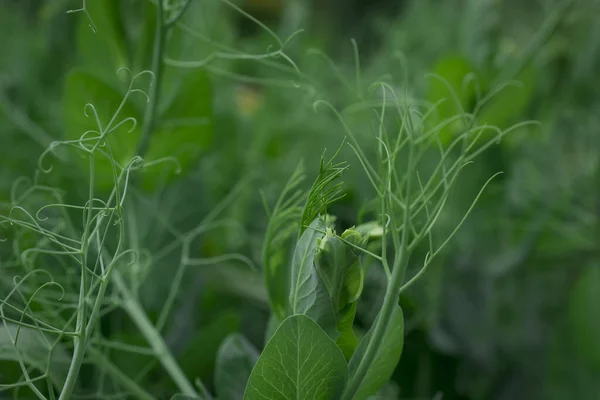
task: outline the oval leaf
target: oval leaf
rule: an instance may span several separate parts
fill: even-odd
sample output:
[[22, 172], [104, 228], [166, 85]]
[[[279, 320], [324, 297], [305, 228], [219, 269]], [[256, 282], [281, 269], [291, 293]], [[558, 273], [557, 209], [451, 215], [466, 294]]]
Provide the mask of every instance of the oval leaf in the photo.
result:
[[501, 129], [509, 128], [510, 124], [522, 118], [524, 113], [530, 104], [536, 89], [536, 80], [537, 74], [535, 68], [529, 64], [515, 79], [515, 81], [508, 85], [494, 96], [483, 108], [478, 118], [480, 123], [498, 127]]
[[[353, 398], [353, 400], [363, 400], [376, 394], [388, 381], [392, 375], [400, 359], [402, 353], [404, 338], [404, 322], [402, 310], [399, 306], [396, 306], [374, 361], [367, 373], [358, 391]], [[355, 373], [360, 361], [364, 355], [372, 334], [372, 327], [360, 342], [356, 351], [350, 362], [349, 366], [351, 375]]]
[[122, 23], [119, 7], [120, 0], [97, 0], [86, 2], [87, 13], [79, 13], [79, 17], [76, 37], [80, 65], [88, 70], [110, 82], [117, 82], [115, 72], [122, 67], [129, 67], [129, 61], [127, 55], [125, 37], [125, 29]]
[[296, 245], [292, 262], [290, 305], [292, 315], [303, 314], [310, 316], [315, 321], [333, 338], [337, 337], [335, 311], [330, 297], [315, 268], [315, 256], [320, 241], [324, 236], [323, 232], [326, 228], [326, 221], [321, 217], [317, 217], [302, 234]]
[[[475, 72], [474, 68], [467, 59], [461, 56], [449, 55], [439, 60], [434, 67], [433, 71], [435, 78], [430, 78], [427, 96], [427, 100], [433, 104], [442, 101], [438, 106], [433, 117], [436, 124], [441, 124], [464, 111], [470, 111], [470, 104], [473, 100], [475, 93], [473, 85], [464, 85], [466, 76]], [[449, 124], [444, 124], [439, 134], [441, 139], [444, 144], [448, 144], [453, 140], [454, 134], [465, 128], [463, 119], [459, 119]]]
[[[151, 161], [167, 157], [176, 157], [182, 172], [189, 170], [199, 158], [212, 144], [213, 134], [212, 86], [207, 73], [201, 69], [194, 70], [185, 74], [167, 69], [163, 81], [165, 88], [161, 99], [166, 101], [159, 106], [165, 111], [158, 115], [156, 128], [152, 135], [147, 154], [143, 155], [145, 160]], [[160, 165], [154, 168], [144, 171], [144, 177], [143, 186], [147, 189], [152, 189], [161, 183], [170, 181], [178, 170], [170, 165]]]
[[[362, 266], [361, 267], [359, 256], [354, 252], [354, 248], [343, 242], [332, 230], [328, 229], [327, 234], [321, 239], [317, 254], [316, 265], [317, 271], [321, 280], [324, 284], [332, 300], [335, 307], [335, 311], [339, 312], [349, 304], [356, 301], [362, 292], [364, 277]], [[346, 231], [344, 239], [356, 244], [361, 243], [362, 237], [356, 231]]]
[[301, 315], [295, 315], [285, 319], [265, 348], [251, 374], [244, 396], [244, 400], [287, 400], [291, 399], [314, 400], [329, 400], [339, 398], [348, 379], [348, 369], [345, 358], [337, 346], [317, 324], [307, 316]]

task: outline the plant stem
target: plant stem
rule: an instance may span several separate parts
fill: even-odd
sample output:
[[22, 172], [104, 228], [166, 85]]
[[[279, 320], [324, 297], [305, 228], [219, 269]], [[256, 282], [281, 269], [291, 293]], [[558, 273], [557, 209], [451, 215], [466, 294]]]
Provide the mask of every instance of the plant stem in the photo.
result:
[[[59, 400], [65, 400], [70, 398], [74, 389], [81, 365], [82, 364], [86, 348], [86, 330], [84, 324], [79, 321], [77, 322], [78, 329], [78, 333], [74, 340], [74, 348], [73, 355], [66, 380], [60, 395]], [[84, 296], [85, 292], [85, 284], [83, 278], [80, 289], [80, 302], [83, 302], [85, 308], [85, 300]], [[79, 311], [79, 316], [84, 312]]]
[[74, 348], [73, 355], [67, 376], [58, 400], [66, 400], [71, 398], [84, 357], [87, 345], [87, 329], [86, 324], [87, 306], [86, 302], [87, 292], [87, 264], [89, 244], [89, 240], [91, 236], [90, 224], [94, 194], [94, 156], [92, 152], [89, 159], [90, 171], [89, 198], [87, 210], [85, 214], [85, 226], [82, 243], [81, 253], [82, 257], [81, 268], [81, 276], [77, 318], [76, 326], [77, 334], [74, 339]]
[[[196, 391], [183, 372], [168, 348], [159, 332], [149, 319], [135, 295], [129, 289], [124, 279], [118, 270], [114, 270], [111, 276], [112, 280], [123, 299], [123, 307], [144, 337], [155, 352], [157, 357], [182, 394], [197, 397]], [[149, 95], [149, 106], [144, 116], [141, 140], [137, 152], [140, 157], [144, 156], [149, 147], [151, 137], [156, 125], [158, 102], [160, 95], [162, 72], [162, 63], [166, 33], [168, 27], [164, 21], [163, 0], [157, 0], [156, 5], [156, 26], [151, 69], [154, 75], [154, 80]]]
[[158, 105], [158, 101], [160, 94], [162, 71], [162, 61], [164, 49], [164, 45], [166, 34], [166, 28], [163, 19], [163, 5], [162, 0], [156, 1], [156, 26], [153, 49], [152, 64], [151, 69], [154, 75], [153, 83], [150, 89], [149, 100], [149, 104], [144, 117], [142, 128], [141, 139], [137, 153], [142, 158], [147, 151], [150, 143], [151, 136], [154, 130], [156, 123], [156, 117]]
[[[408, 160], [406, 192], [406, 206], [404, 210], [402, 236], [399, 249], [397, 251], [394, 262], [391, 279], [388, 283], [382, 307], [374, 326], [373, 334], [370, 339], [364, 354], [358, 365], [356, 372], [351, 376], [347, 386], [342, 397], [343, 400], [351, 400], [359, 390], [368, 371], [376, 357], [394, 311], [394, 307], [397, 305], [399, 292], [403, 280], [410, 255], [408, 248], [408, 225], [410, 218], [410, 196], [412, 176], [412, 172], [413, 144], [411, 143]], [[394, 235], [396, 230], [394, 225], [393, 233]], [[385, 192], [382, 196], [386, 196]]]
[[196, 391], [183, 372], [171, 353], [159, 332], [150, 321], [142, 307], [129, 290], [125, 281], [118, 270], [114, 270], [111, 276], [114, 283], [123, 297], [123, 307], [156, 354], [156, 356], [179, 389], [183, 395], [197, 396]]
[[126, 389], [134, 395], [136, 399], [145, 400], [155, 400], [154, 396], [147, 392], [136, 382], [126, 375], [118, 368], [101, 352], [93, 347], [89, 347], [88, 351], [90, 356], [99, 367], [111, 375], [122, 387]]

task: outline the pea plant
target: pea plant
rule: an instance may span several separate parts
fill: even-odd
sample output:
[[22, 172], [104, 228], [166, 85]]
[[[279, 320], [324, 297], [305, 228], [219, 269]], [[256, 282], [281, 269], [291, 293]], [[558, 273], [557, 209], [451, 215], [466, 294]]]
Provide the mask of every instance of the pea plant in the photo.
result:
[[[160, 182], [166, 186], [175, 173], [185, 172], [201, 154], [202, 140], [195, 137], [207, 124], [197, 119], [210, 113], [210, 108], [184, 92], [189, 82], [205, 82], [215, 60], [248, 60], [273, 66], [273, 60], [283, 61], [276, 67], [292, 75], [293, 85], [312, 93], [311, 81], [283, 50], [295, 35], [283, 41], [265, 25], [226, 0], [221, 2], [255, 23], [276, 40], [278, 48], [262, 54], [250, 54], [219, 45], [181, 22], [192, 1], [152, 1], [155, 11], [150, 70], [118, 69], [122, 91], [113, 91], [98, 72], [76, 71], [67, 79], [67, 115], [65, 139], [54, 141], [40, 157], [34, 178], [17, 180], [0, 221], [4, 241], [14, 256], [0, 260], [1, 278], [0, 318], [4, 329], [0, 339], [1, 359], [19, 366], [9, 382], [0, 382], [0, 391], [11, 391], [15, 397], [46, 399], [95, 398], [164, 398], [168, 393], [155, 393], [141, 383], [149, 369], [159, 366], [172, 382], [178, 397], [208, 399], [367, 399], [377, 395], [390, 378], [403, 352], [404, 318], [398, 297], [422, 277], [470, 214], [490, 178], [450, 232], [440, 239], [434, 230], [460, 172], [480, 154], [522, 125], [503, 130], [478, 123], [478, 111], [490, 98], [481, 96], [473, 112], [461, 111], [449, 118], [438, 119], [439, 104], [420, 102], [408, 95], [407, 82], [400, 86], [387, 77], [363, 88], [356, 47], [356, 84], [350, 84], [338, 73], [344, 84], [352, 88], [358, 100], [340, 111], [326, 100], [315, 100], [314, 109], [336, 119], [342, 144], [334, 156], [323, 155], [316, 178], [308, 189], [302, 189], [307, 175], [301, 162], [273, 206], [264, 205], [269, 219], [263, 243], [261, 264], [271, 315], [262, 352], [241, 334], [230, 335], [222, 342], [217, 355], [212, 393], [202, 381], [185, 374], [165, 339], [165, 329], [187, 267], [237, 261], [253, 267], [254, 261], [242, 254], [225, 254], [212, 258], [196, 258], [192, 253], [192, 241], [228, 223], [218, 217], [240, 190], [237, 186], [213, 211], [186, 232], [161, 222], [174, 238], [167, 248], [180, 248], [180, 259], [158, 318], [152, 318], [141, 303], [139, 288], [162, 254], [140, 247], [137, 233], [140, 198]], [[350, 164], [339, 160], [341, 149], [350, 147], [373, 192], [361, 223], [340, 233], [330, 206], [344, 196], [343, 176]], [[366, 276], [371, 269], [381, 269], [386, 277], [385, 295], [372, 325], [365, 333], [357, 329], [355, 319]], [[182, 32], [217, 48], [197, 61], [182, 61], [166, 55]], [[107, 318], [119, 313], [140, 332], [147, 345], [138, 346], [111, 339]], [[55, 187], [54, 172], [75, 169], [86, 175], [84, 202], [72, 201], [75, 196]], [[152, 357], [152, 362], [134, 378], [122, 371], [108, 355], [111, 350]], [[84, 0], [78, 12], [85, 14], [87, 35], [102, 35], [110, 25], [106, 16], [93, 14]], [[166, 100], [175, 73], [167, 67], [191, 71], [180, 84], [174, 99]], [[450, 141], [439, 139], [448, 126], [459, 127]], [[182, 152], [174, 145], [177, 140], [196, 145], [192, 151]], [[83, 58], [96, 56], [93, 48]]]
[[[362, 102], [361, 107], [373, 113], [377, 127], [372, 138], [377, 148], [375, 160], [369, 159], [346, 120], [349, 116], [337, 112], [328, 102], [316, 102], [315, 107], [327, 107], [339, 118], [359, 162], [375, 193], [374, 220], [336, 234], [335, 217], [327, 214], [327, 206], [343, 195], [339, 180], [347, 164], [322, 161], [319, 175], [308, 192], [297, 191], [301, 174], [300, 169], [294, 174], [271, 212], [264, 249], [264, 272], [273, 314], [273, 326], [277, 326], [253, 369], [245, 372], [250, 375], [243, 398], [254, 399], [274, 398], [366, 399], [377, 394], [391, 376], [402, 354], [404, 316], [398, 304], [399, 296], [421, 277], [464, 222], [487, 185], [496, 175], [488, 180], [453, 230], [439, 241], [434, 239], [433, 227], [442, 214], [452, 187], [462, 169], [487, 148], [517, 126], [505, 131], [476, 123], [476, 115], [466, 113], [453, 119], [464, 123], [465, 130], [444, 149], [437, 135], [452, 119], [436, 124], [428, 123], [436, 107], [421, 109], [402, 101], [390, 83], [378, 82], [371, 87], [374, 99]], [[357, 304], [360, 300], [367, 267], [383, 269], [387, 278], [383, 302], [372, 327], [358, 340], [353, 324]], [[280, 255], [282, 242], [297, 234], [290, 266]], [[427, 250], [424, 260], [414, 260], [415, 251], [424, 244]], [[227, 346], [239, 346], [239, 342], [225, 342], [223, 353], [228, 352]], [[494, 132], [494, 140], [481, 140], [489, 131]], [[409, 274], [411, 262], [421, 266]], [[368, 257], [376, 262], [363, 263]]]

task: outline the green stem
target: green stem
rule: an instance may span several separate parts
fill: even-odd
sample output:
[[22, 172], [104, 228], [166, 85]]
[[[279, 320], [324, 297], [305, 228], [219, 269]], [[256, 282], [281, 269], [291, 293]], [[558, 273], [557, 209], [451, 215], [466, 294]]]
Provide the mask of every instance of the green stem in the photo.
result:
[[[595, 207], [596, 219], [596, 233], [597, 233], [596, 237], [600, 237], [600, 179], [600, 164], [596, 166], [595, 175], [595, 183], [596, 203]], [[597, 258], [595, 259], [600, 259], [600, 246], [596, 246], [596, 252]], [[599, 147], [596, 151], [600, 151]]]
[[[375, 323], [373, 333], [362, 358], [355, 373], [351, 376], [347, 386], [342, 397], [343, 400], [351, 400], [359, 390], [368, 371], [372, 365], [377, 355], [384, 336], [398, 301], [399, 291], [403, 281], [410, 254], [408, 250], [408, 225], [410, 218], [410, 196], [412, 176], [412, 169], [413, 145], [411, 144], [409, 152], [408, 163], [408, 176], [406, 186], [406, 206], [404, 210], [402, 237], [394, 262], [391, 279], [388, 283], [382, 307]], [[394, 226], [392, 232], [396, 231]]]
[[[65, 400], [71, 398], [76, 382], [86, 349], [86, 342], [85, 337], [86, 331], [85, 326], [78, 323], [78, 333], [74, 340], [74, 351], [67, 377], [60, 395], [59, 400]], [[85, 285], [82, 278], [82, 282], [80, 290], [80, 299], [84, 294], [84, 290], [83, 286]]]
[[154, 396], [147, 392], [128, 376], [126, 375], [118, 368], [101, 352], [93, 347], [88, 348], [89, 355], [94, 361], [94, 363], [106, 372], [112, 377], [125, 389], [135, 396], [136, 399], [145, 400], [155, 400]]
[[130, 317], [138, 329], [148, 342], [150, 346], [155, 352], [157, 357], [182, 394], [190, 396], [197, 396], [196, 391], [183, 372], [171, 353], [159, 332], [150, 321], [142, 307], [129, 290], [123, 278], [118, 270], [114, 270], [111, 276], [114, 283], [123, 297], [123, 307]]
[[77, 334], [74, 339], [74, 349], [69, 370], [63, 388], [58, 400], [66, 400], [71, 398], [84, 357], [87, 343], [87, 334], [86, 324], [87, 306], [86, 302], [87, 292], [87, 262], [89, 242], [91, 235], [89, 222], [92, 214], [92, 207], [94, 195], [94, 156], [92, 152], [89, 159], [90, 165], [90, 174], [89, 197], [88, 206], [85, 219], [85, 226], [82, 243], [81, 253], [82, 257], [81, 270], [81, 276], [77, 318], [76, 328]]
[[150, 89], [148, 110], [145, 113], [142, 127], [141, 140], [138, 149], [138, 155], [142, 158], [147, 151], [150, 143], [151, 136], [155, 128], [156, 122], [156, 117], [158, 105], [158, 100], [160, 95], [162, 71], [162, 61], [164, 49], [164, 45], [166, 34], [166, 27], [163, 20], [164, 16], [162, 0], [156, 1], [156, 26], [153, 51], [152, 64], [151, 69], [154, 75], [153, 83]]
[[[183, 372], [168, 348], [159, 332], [150, 320], [134, 294], [129, 289], [124, 279], [118, 270], [112, 272], [112, 280], [123, 299], [123, 307], [139, 330], [155, 352], [158, 359], [181, 392], [182, 394], [197, 397], [196, 391]], [[151, 137], [156, 125], [158, 102], [160, 95], [164, 46], [166, 33], [169, 28], [164, 21], [164, 12], [162, 0], [157, 0], [156, 5], [156, 26], [151, 70], [154, 75], [154, 81], [149, 94], [149, 106], [144, 116], [141, 139], [137, 153], [142, 158], [148, 150]]]

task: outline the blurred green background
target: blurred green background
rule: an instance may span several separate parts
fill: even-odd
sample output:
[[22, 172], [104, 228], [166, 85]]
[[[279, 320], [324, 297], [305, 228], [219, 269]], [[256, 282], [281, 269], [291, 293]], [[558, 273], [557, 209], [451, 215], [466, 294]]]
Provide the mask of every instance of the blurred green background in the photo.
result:
[[[167, 247], [179, 234], [193, 228], [238, 185], [239, 189], [223, 214], [231, 223], [192, 242], [193, 257], [211, 257], [226, 253], [244, 254], [260, 268], [261, 248], [267, 221], [261, 198], [272, 204], [301, 158], [311, 180], [325, 148], [331, 155], [345, 136], [341, 125], [331, 114], [312, 110], [313, 101], [323, 98], [341, 109], [356, 102], [353, 38], [358, 46], [363, 87], [383, 76], [392, 76], [412, 98], [432, 103], [448, 96], [448, 88], [426, 74], [437, 73], [457, 92], [460, 105], [468, 111], [499, 84], [516, 81], [492, 98], [481, 111], [481, 121], [504, 128], [521, 121], [535, 120], [541, 122], [515, 131], [482, 155], [459, 179], [435, 231], [449, 233], [484, 182], [497, 171], [505, 172], [487, 190], [468, 220], [425, 276], [401, 300], [407, 322], [403, 356], [383, 399], [591, 399], [600, 398], [600, 1], [592, 0], [244, 0], [233, 2], [284, 38], [303, 28], [284, 48], [311, 85], [297, 86], [297, 72], [287, 64], [222, 58], [198, 69], [165, 68], [161, 120], [148, 150], [149, 160], [171, 155], [182, 161], [182, 174], [175, 176], [167, 169], [148, 169], [140, 189], [132, 194], [139, 202], [134, 216], [137, 245], [154, 255], [139, 282], [139, 297], [150, 318], [157, 320], [181, 256]], [[154, 6], [147, 0], [88, 0], [89, 20], [84, 13], [65, 13], [82, 5], [80, 1], [46, 0], [0, 0], [0, 202], [6, 214], [16, 179], [34, 176], [40, 154], [55, 140], [77, 139], [90, 126], [82, 111], [86, 102], [94, 102], [102, 118], [120, 101], [126, 80], [114, 72], [124, 65], [136, 73], [151, 66]], [[260, 271], [232, 261], [185, 269], [171, 316], [162, 333], [189, 378], [198, 376], [211, 388], [217, 347], [229, 333], [240, 332], [261, 349], [269, 311]], [[278, 48], [271, 34], [220, 0], [193, 0], [181, 22], [193, 32], [175, 28], [167, 44], [167, 56], [174, 60], [198, 60], [228, 48], [256, 54]], [[352, 152], [344, 147], [340, 158], [350, 160], [351, 169], [343, 176], [346, 196], [331, 209], [345, 227], [361, 222], [360, 215], [374, 194]], [[172, 384], [150, 357], [113, 350], [109, 357], [123, 372], [144, 382], [156, 395], [172, 392]], [[85, 200], [88, 182], [85, 161], [74, 153], [63, 156], [47, 183], [62, 188], [69, 203], [77, 204]], [[371, 273], [358, 313], [358, 326], [369, 327], [383, 292], [382, 277]], [[143, 344], [143, 339], [124, 315], [116, 310], [104, 326], [106, 337], [130, 344]], [[134, 156], [140, 127], [118, 136], [116, 159]], [[145, 105], [142, 96], [127, 104], [127, 114], [141, 119]], [[110, 189], [110, 171], [99, 165], [98, 190]], [[81, 370], [82, 388], [94, 386], [94, 369], [89, 366]], [[453, 103], [443, 103], [438, 118], [447, 118], [459, 112]], [[15, 380], [11, 367], [0, 362], [0, 382]], [[0, 260], [9, 259], [14, 249], [2, 243]], [[455, 133], [451, 126], [440, 134], [448, 142]], [[13, 272], [5, 270], [2, 283], [10, 282]], [[339, 69], [333, 70], [322, 54], [327, 54]], [[465, 85], [465, 76], [476, 77], [472, 84]]]

